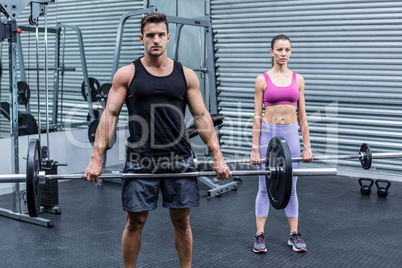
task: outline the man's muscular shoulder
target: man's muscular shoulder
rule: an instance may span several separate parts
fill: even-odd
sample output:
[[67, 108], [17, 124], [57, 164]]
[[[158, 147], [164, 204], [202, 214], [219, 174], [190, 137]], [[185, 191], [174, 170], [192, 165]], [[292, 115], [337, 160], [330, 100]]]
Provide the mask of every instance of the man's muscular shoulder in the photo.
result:
[[128, 87], [134, 75], [135, 71], [134, 63], [129, 65], [127, 65], [120, 68], [118, 70], [115, 74], [113, 82], [113, 84], [121, 85], [126, 86]]

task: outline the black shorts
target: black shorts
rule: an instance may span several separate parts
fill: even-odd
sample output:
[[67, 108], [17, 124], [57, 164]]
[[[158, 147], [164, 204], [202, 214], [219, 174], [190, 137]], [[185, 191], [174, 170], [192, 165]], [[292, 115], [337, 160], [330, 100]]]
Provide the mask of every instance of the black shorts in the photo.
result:
[[129, 212], [140, 212], [152, 210], [156, 208], [160, 189], [163, 197], [163, 206], [169, 208], [189, 208], [199, 206], [199, 190], [197, 177], [174, 177], [168, 178], [158, 177], [158, 173], [169, 173], [192, 172], [196, 171], [192, 157], [190, 157], [156, 166], [151, 162], [148, 164], [126, 161], [123, 173], [156, 173], [154, 178], [122, 179], [122, 198], [123, 210]]

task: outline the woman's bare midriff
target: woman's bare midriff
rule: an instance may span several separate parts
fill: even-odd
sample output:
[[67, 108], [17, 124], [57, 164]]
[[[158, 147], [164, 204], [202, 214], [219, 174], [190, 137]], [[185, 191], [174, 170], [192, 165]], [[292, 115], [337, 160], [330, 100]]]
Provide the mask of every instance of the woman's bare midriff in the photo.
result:
[[278, 125], [287, 125], [295, 123], [297, 123], [296, 106], [292, 105], [285, 104], [281, 105], [266, 106], [264, 115], [262, 119], [263, 122], [266, 123]]

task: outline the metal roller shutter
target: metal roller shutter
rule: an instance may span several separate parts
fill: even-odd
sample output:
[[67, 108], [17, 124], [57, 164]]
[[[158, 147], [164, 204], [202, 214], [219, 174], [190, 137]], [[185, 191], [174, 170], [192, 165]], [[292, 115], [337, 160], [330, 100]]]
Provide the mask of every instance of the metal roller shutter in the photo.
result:
[[[290, 69], [303, 75], [306, 85], [305, 95], [311, 140], [314, 154], [357, 154], [362, 143], [370, 144], [374, 152], [402, 151], [402, 123], [402, 60], [402, 1], [270, 1], [210, 0], [210, 10], [216, 39], [218, 74], [219, 107], [227, 117], [222, 129], [223, 153], [244, 156], [249, 155], [251, 148], [251, 135], [253, 111], [254, 83], [256, 76], [270, 69], [270, 59], [269, 48], [272, 37], [282, 33], [291, 37], [293, 53], [289, 65]], [[386, 174], [388, 179], [401, 178], [402, 166], [399, 159], [379, 159], [374, 161], [378, 172]], [[347, 171], [349, 175], [363, 173], [357, 160], [338, 161], [338, 169]]]

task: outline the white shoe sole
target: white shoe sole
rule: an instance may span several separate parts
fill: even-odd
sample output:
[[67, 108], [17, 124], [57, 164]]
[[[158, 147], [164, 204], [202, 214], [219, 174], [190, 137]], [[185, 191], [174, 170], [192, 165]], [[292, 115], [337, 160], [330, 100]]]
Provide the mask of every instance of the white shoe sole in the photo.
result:
[[267, 249], [266, 248], [264, 249], [257, 250], [253, 248], [253, 252], [255, 253], [262, 254], [267, 253]]
[[305, 248], [301, 248], [299, 249], [295, 247], [293, 243], [289, 240], [288, 241], [288, 245], [292, 247], [293, 251], [298, 252], [306, 252], [307, 250], [306, 246]]

